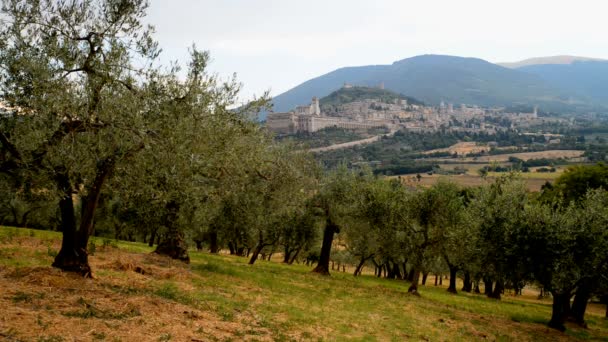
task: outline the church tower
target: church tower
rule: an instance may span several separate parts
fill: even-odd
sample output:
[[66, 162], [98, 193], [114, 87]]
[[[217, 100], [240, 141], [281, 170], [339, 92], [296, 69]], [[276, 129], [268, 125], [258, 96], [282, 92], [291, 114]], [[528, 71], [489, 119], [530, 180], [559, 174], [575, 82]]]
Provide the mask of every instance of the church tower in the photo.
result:
[[319, 102], [319, 100], [317, 97], [313, 97], [310, 109], [310, 113], [311, 115], [320, 116], [321, 114]]

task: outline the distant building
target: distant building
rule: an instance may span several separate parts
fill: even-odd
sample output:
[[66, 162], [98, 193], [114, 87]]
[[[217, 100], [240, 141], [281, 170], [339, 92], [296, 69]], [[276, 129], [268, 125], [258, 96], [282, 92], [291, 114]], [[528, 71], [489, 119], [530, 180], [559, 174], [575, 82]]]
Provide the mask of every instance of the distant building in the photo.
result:
[[[274, 113], [269, 113], [267, 117], [266, 124], [268, 129], [279, 134], [292, 134], [300, 132], [315, 132], [324, 128], [331, 127], [335, 127], [347, 129], [363, 129], [387, 127], [393, 123], [389, 120], [373, 118], [366, 119], [358, 118], [355, 116], [349, 118], [345, 117], [333, 117], [325, 116], [321, 113], [319, 101], [317, 97], [313, 97], [310, 105], [306, 106], [297, 106], [292, 112]], [[370, 104], [364, 104], [367, 110]]]

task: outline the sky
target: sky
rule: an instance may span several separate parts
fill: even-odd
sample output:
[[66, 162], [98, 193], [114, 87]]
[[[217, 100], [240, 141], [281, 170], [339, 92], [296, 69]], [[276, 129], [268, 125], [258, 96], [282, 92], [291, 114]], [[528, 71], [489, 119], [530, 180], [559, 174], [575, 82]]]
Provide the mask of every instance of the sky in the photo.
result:
[[194, 44], [201, 49], [209, 51], [212, 57], [210, 71], [228, 79], [235, 73], [243, 86], [240, 100], [245, 101], [268, 90], [275, 96], [294, 87], [307, 80], [346, 66], [385, 64], [421, 54], [441, 54], [480, 58], [493, 62], [511, 62], [533, 57], [560, 55], [564, 54], [608, 59], [608, 1], [602, 0], [400, 0], [150, 0], [151, 4], [146, 21], [156, 27], [156, 37], [163, 51], [162, 62], [178, 61], [183, 64], [187, 62], [188, 48]]

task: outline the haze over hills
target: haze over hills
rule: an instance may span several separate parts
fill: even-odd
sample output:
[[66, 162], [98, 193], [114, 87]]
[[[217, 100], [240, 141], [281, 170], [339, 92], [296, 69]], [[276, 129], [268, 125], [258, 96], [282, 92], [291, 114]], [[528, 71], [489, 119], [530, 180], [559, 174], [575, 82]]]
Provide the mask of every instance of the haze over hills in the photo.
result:
[[515, 69], [527, 66], [537, 65], [558, 64], [571, 64], [575, 62], [600, 61], [607, 62], [608, 60], [606, 60], [595, 58], [577, 56], [565, 55], [560, 55], [556, 56], [539, 57], [531, 58], [516, 62], [510, 62], [496, 63], [499, 65], [504, 67], [511, 68]]
[[[287, 111], [300, 104], [308, 103], [313, 96], [323, 97], [340, 88], [346, 83], [362, 86], [376, 86], [381, 83], [390, 90], [413, 97], [432, 105], [443, 101], [457, 104], [462, 103], [486, 106], [506, 106], [517, 104], [538, 105], [545, 109], [554, 111], [565, 110], [571, 111], [596, 110], [604, 106], [608, 107], [608, 94], [605, 90], [608, 86], [608, 61], [592, 60], [576, 57], [563, 56], [534, 59], [523, 64], [527, 66], [516, 68], [508, 68], [479, 59], [440, 55], [422, 55], [395, 62], [389, 65], [376, 65], [341, 68], [305, 82], [278, 96], [273, 99], [275, 112]], [[568, 64], [534, 64], [533, 63], [555, 63], [559, 62]]]

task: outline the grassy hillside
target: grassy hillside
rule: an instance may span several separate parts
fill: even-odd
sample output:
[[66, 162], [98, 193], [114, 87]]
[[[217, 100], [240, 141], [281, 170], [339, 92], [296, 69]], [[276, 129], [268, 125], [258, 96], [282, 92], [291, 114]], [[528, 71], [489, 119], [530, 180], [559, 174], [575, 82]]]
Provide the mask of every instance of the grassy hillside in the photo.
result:
[[122, 341], [229, 341], [252, 340], [265, 341], [314, 340], [402, 341], [406, 340], [451, 341], [489, 340], [508, 341], [608, 340], [608, 321], [603, 318], [603, 309], [592, 305], [588, 312], [589, 330], [570, 327], [566, 334], [549, 329], [544, 324], [550, 317], [550, 301], [537, 301], [531, 294], [518, 297], [507, 296], [500, 302], [477, 295], [447, 293], [443, 287], [423, 286], [419, 297], [407, 294], [407, 283], [403, 281], [379, 279], [369, 275], [355, 278], [348, 273], [335, 272], [331, 277], [323, 277], [310, 273], [310, 268], [302, 265], [287, 266], [273, 261], [259, 261], [253, 266], [247, 265], [245, 258], [192, 252], [192, 265], [186, 265], [149, 253], [151, 249], [142, 244], [95, 239], [95, 254], [90, 258], [96, 279], [85, 280], [49, 267], [59, 246], [61, 236], [57, 233], [0, 227], [0, 315], [0, 340], [17, 341], [69, 341], [73, 340]]

